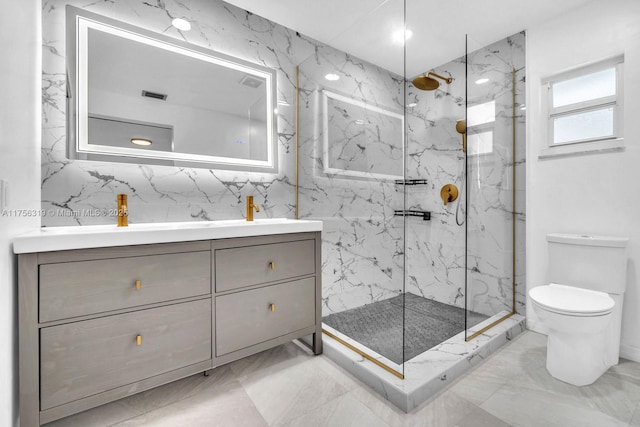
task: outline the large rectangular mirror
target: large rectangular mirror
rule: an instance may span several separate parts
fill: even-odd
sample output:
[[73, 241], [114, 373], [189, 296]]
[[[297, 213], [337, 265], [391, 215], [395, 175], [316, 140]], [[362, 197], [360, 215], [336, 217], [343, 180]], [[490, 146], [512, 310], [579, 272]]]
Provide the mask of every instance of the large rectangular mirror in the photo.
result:
[[79, 159], [272, 172], [276, 172], [276, 70], [225, 55], [72, 7], [67, 5], [68, 125], [68, 154], [70, 158]]

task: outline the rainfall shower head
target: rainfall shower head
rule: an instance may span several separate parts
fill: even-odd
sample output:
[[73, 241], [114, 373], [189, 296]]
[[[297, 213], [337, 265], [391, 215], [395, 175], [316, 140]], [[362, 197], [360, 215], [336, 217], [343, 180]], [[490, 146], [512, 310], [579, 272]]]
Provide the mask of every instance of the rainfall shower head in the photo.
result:
[[448, 84], [450, 84], [453, 82], [453, 78], [449, 77], [444, 77], [432, 72], [428, 72], [413, 79], [413, 85], [417, 88], [421, 90], [426, 90], [430, 91], [438, 88], [440, 84], [434, 77], [435, 77], [444, 81]]

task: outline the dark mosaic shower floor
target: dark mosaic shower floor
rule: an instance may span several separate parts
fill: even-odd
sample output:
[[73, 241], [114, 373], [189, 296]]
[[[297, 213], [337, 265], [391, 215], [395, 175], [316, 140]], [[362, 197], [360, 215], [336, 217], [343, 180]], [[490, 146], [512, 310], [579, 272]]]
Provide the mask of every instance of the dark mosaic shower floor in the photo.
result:
[[[398, 364], [403, 363], [402, 347], [403, 337], [401, 332], [403, 323], [403, 295], [360, 307], [329, 315], [323, 318], [324, 323]], [[464, 330], [465, 310], [405, 292], [404, 296], [406, 307], [404, 314], [405, 319], [404, 356], [405, 362]], [[469, 324], [474, 325], [488, 318], [488, 316], [469, 311]]]

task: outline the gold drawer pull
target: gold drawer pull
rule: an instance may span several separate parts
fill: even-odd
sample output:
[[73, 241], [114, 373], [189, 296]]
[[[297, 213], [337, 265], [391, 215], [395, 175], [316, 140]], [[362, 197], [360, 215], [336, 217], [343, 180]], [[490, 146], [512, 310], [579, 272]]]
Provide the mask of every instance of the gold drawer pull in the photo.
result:
[[275, 312], [275, 304], [271, 303], [270, 305], [269, 303], [269, 308], [271, 312]]
[[269, 268], [272, 270], [276, 269], [275, 268], [275, 263], [274, 261], [270, 261], [269, 264]]
[[141, 335], [137, 335], [136, 340], [136, 342], [137, 346], [141, 346], [142, 342], [142, 337]]
[[141, 282], [140, 280], [136, 280], [135, 283], [135, 287], [137, 291], [138, 289], [138, 292], [141, 288]]

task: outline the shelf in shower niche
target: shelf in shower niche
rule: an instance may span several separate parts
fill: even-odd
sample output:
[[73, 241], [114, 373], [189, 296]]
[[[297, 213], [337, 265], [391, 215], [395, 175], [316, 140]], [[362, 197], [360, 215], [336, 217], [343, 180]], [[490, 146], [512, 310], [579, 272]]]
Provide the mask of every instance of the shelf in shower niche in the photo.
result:
[[414, 185], [427, 185], [428, 183], [426, 179], [407, 179], [405, 180], [397, 180], [396, 179], [395, 184]]
[[394, 216], [411, 216], [420, 217], [425, 221], [430, 220], [430, 217], [431, 213], [427, 211], [413, 210], [394, 210]]

